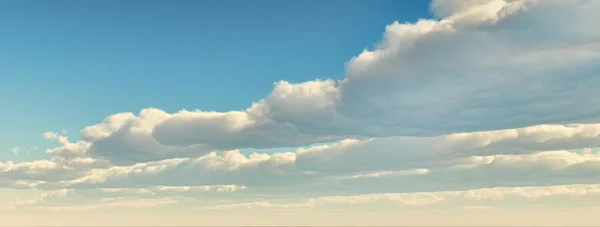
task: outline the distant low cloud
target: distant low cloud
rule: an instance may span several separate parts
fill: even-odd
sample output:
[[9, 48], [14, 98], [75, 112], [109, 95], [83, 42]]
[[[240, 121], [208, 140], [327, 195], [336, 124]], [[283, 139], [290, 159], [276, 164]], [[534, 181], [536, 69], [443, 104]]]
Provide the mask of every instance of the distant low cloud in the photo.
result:
[[[109, 160], [86, 157], [86, 150], [72, 155], [60, 155], [51, 160], [16, 163], [0, 163], [0, 178], [5, 180], [5, 187], [24, 188], [37, 188], [47, 190], [66, 188], [75, 189], [173, 187], [193, 187], [209, 185], [243, 185], [251, 190], [243, 191], [249, 195], [262, 193], [283, 194], [293, 191], [309, 192], [314, 195], [333, 195], [340, 192], [351, 193], [386, 193], [397, 192], [412, 193], [422, 191], [442, 191], [491, 187], [546, 186], [570, 184], [591, 184], [600, 180], [596, 173], [600, 168], [600, 139], [600, 124], [580, 124], [576, 125], [543, 125], [512, 129], [453, 134], [433, 137], [393, 137], [358, 140], [354, 139], [343, 140], [329, 145], [321, 145], [270, 154], [259, 153], [243, 154], [237, 150], [214, 152], [198, 157], [175, 158], [128, 165], [114, 165]], [[50, 150], [51, 155], [66, 148], [81, 148], [66, 140], [63, 147], [58, 150]]]
[[[215, 209], [219, 210], [226, 209], [296, 209], [344, 205], [347, 209], [351, 208], [360, 209], [373, 204], [379, 205], [380, 209], [384, 206], [384, 210], [392, 210], [404, 208], [422, 208], [426, 207], [439, 208], [454, 208], [467, 207], [468, 209], [479, 208], [489, 208], [491, 204], [497, 205], [501, 204], [509, 206], [516, 203], [527, 204], [535, 203], [535, 205], [552, 204], [557, 200], [569, 200], [573, 202], [592, 198], [595, 200], [600, 198], [600, 185], [596, 184], [590, 185], [570, 185], [539, 187], [507, 187], [483, 188], [470, 190], [431, 192], [405, 193], [392, 193], [366, 194], [347, 196], [333, 196], [313, 198], [301, 202], [285, 203], [276, 203], [267, 201], [227, 204], [204, 207], [207, 209]], [[582, 204], [590, 207], [596, 206], [592, 202]], [[376, 207], [369, 206], [368, 210], [376, 210]]]

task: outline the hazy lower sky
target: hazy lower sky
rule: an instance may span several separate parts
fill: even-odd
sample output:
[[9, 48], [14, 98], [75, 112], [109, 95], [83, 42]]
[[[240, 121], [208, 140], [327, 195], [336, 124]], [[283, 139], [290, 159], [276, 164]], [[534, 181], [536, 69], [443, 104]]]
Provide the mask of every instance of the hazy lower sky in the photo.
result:
[[139, 1], [14, 0], [0, 2], [0, 139], [0, 225], [445, 225], [600, 225], [600, 84], [600, 0], [548, 0], [320, 1]]

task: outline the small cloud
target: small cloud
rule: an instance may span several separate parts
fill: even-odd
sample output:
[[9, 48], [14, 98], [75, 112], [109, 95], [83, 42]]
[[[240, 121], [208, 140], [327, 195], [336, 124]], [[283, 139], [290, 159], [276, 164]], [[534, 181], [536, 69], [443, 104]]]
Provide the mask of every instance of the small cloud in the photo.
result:
[[43, 136], [45, 139], [57, 141], [62, 144], [68, 143], [68, 139], [67, 137], [55, 132], [49, 131], [43, 133]]
[[16, 146], [15, 146], [14, 147], [13, 146], [11, 150], [15, 155], [19, 156], [18, 155], [20, 151], [20, 147]]
[[50, 131], [46, 132], [45, 133], [44, 131], [43, 136], [45, 139], [54, 140], [58, 137], [58, 134], [54, 132]]
[[62, 131], [61, 129], [61, 134], [65, 135], [68, 134], [68, 131], [64, 129]]
[[30, 150], [37, 150], [40, 148], [38, 146], [34, 145], [30, 147]]

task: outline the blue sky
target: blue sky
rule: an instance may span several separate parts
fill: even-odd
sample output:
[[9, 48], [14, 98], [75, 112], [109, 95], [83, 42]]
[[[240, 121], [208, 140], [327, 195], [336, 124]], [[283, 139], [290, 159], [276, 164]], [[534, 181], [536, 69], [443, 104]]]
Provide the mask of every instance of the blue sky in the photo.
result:
[[[342, 78], [344, 74], [344, 63], [379, 40], [384, 26], [394, 21], [412, 21], [429, 16], [428, 1], [247, 1], [179, 1], [175, 4], [166, 4], [162, 1], [5, 1], [0, 3], [0, 27], [5, 35], [0, 36], [0, 74], [3, 78], [0, 84], [2, 110], [0, 136], [11, 140], [0, 142], [0, 149], [7, 151], [14, 145], [25, 146], [42, 143], [41, 132], [67, 129], [76, 139], [79, 130], [113, 113], [130, 111], [137, 112], [142, 108], [154, 107], [173, 112], [182, 109], [195, 109], [221, 111], [246, 109], [251, 102], [264, 97], [273, 87], [273, 83], [280, 80], [299, 82], [320, 78]], [[5, 151], [0, 158], [6, 161], [7, 155]]]
[[0, 1], [0, 201], [0, 226], [167, 225], [404, 225], [597, 225], [600, 200], [600, 52], [600, 30], [595, 29], [600, 18], [600, 1], [558, 0], [529, 0], [337, 1], [55, 1]]

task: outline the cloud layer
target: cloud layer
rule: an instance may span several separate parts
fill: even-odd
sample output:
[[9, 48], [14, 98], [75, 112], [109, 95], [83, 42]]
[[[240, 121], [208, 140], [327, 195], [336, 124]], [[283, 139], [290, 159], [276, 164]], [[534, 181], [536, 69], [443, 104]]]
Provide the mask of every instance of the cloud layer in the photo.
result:
[[[347, 193], [360, 193], [437, 191], [509, 186], [547, 186], [561, 184], [595, 183], [599, 180], [597, 173], [600, 168], [600, 155], [595, 147], [600, 147], [600, 124], [581, 124], [576, 125], [543, 125], [514, 129], [453, 134], [433, 137], [394, 137], [359, 140], [352, 139], [344, 140], [328, 145], [318, 145], [307, 148], [298, 148], [287, 152], [243, 154], [237, 150], [214, 152], [198, 157], [175, 158], [127, 165], [113, 165], [109, 161], [84, 157], [66, 159], [60, 156], [51, 161], [40, 161], [17, 163], [8, 162], [0, 164], [6, 187], [51, 189], [68, 188], [133, 188], [159, 186], [186, 186], [241, 185], [248, 187], [251, 192], [285, 193], [296, 190], [325, 195], [341, 190]], [[74, 144], [64, 139], [65, 148]]]
[[398, 136], [429, 136], [465, 132], [506, 129], [561, 122], [582, 122], [600, 117], [596, 88], [600, 85], [597, 63], [600, 59], [600, 32], [594, 29], [600, 7], [596, 1], [508, 1], [496, 0], [492, 1], [433, 1], [432, 8], [441, 19], [422, 19], [415, 23], [393, 23], [388, 25], [377, 48], [364, 51], [346, 64], [347, 74], [343, 81], [317, 80], [294, 84], [284, 81], [277, 82], [272, 92], [243, 111], [213, 112], [196, 110], [171, 113], [152, 108], [143, 110], [137, 115], [130, 113], [120, 113], [108, 117], [101, 123], [82, 130], [83, 145], [88, 146], [87, 154], [109, 159], [117, 165], [203, 155], [218, 150], [304, 146], [315, 143], [336, 141], [341, 139]]
[[[441, 0], [432, 2], [431, 8], [438, 19], [422, 19], [414, 23], [392, 23], [385, 28], [381, 42], [372, 50], [366, 50], [346, 63], [346, 77], [341, 80], [317, 80], [301, 83], [277, 82], [270, 94], [241, 111], [215, 112], [196, 110], [170, 113], [154, 108], [143, 109], [138, 113], [118, 113], [107, 117], [100, 123], [81, 129], [81, 140], [71, 141], [64, 133], [46, 132], [42, 136], [60, 145], [47, 151], [52, 159], [23, 162], [0, 162], [0, 187], [47, 190], [37, 199], [13, 202], [10, 206], [44, 206], [67, 209], [106, 207], [149, 207], [179, 203], [202, 192], [213, 193], [223, 192], [238, 199], [288, 196], [295, 193], [294, 199], [306, 202], [273, 204], [269, 200], [210, 205], [211, 209], [249, 207], [310, 208], [322, 203], [356, 203], [384, 200], [410, 205], [455, 201], [511, 198], [524, 199], [570, 195], [597, 194], [600, 180], [600, 125], [597, 120], [600, 116], [600, 32], [595, 25], [600, 19], [600, 1], [558, 0], [471, 1]], [[264, 149], [290, 147], [288, 152], [244, 154], [243, 148]], [[141, 203], [133, 202], [132, 198], [145, 198]], [[54, 204], [60, 199], [68, 204]]]

